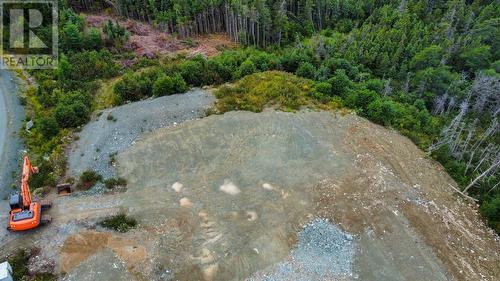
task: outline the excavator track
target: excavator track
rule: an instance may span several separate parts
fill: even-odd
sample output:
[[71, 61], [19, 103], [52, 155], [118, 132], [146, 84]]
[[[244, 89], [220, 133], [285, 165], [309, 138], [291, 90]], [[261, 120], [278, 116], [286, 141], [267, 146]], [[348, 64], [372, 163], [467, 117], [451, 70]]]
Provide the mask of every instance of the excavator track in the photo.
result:
[[52, 202], [47, 200], [43, 200], [39, 203], [41, 203], [41, 209], [44, 210], [48, 209], [52, 207]]
[[49, 224], [52, 220], [51, 216], [49, 215], [42, 215], [41, 222], [42, 226], [43, 225]]

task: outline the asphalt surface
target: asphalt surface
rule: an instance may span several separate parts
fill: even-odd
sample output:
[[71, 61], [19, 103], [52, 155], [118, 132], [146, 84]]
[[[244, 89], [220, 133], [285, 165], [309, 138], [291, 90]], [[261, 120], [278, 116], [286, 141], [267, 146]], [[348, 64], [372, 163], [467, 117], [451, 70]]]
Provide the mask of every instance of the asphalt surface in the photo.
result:
[[21, 128], [24, 115], [24, 107], [19, 103], [18, 92], [18, 80], [11, 72], [4, 70], [0, 70], [0, 200], [4, 200], [12, 191], [12, 186], [15, 182], [15, 173], [18, 173], [16, 168], [19, 167], [22, 151], [22, 147], [18, 132]]

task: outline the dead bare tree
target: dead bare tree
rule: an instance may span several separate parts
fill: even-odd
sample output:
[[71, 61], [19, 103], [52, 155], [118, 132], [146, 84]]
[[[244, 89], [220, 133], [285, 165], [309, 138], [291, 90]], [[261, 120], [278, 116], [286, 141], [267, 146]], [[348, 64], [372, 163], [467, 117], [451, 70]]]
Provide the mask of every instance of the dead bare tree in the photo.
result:
[[448, 93], [443, 94], [445, 95], [439, 95], [434, 98], [433, 114], [436, 115], [440, 115], [444, 112], [446, 103], [448, 99]]
[[497, 158], [489, 167], [488, 169], [487, 169], [473, 180], [463, 191], [463, 193], [465, 193], [471, 188], [474, 186], [481, 180], [485, 177], [492, 173], [496, 171], [500, 165], [500, 154], [495, 158]]
[[388, 81], [387, 79], [384, 85], [383, 94], [384, 97], [392, 94], [393, 89], [392, 88], [390, 84], [391, 83], [391, 79], [389, 77]]

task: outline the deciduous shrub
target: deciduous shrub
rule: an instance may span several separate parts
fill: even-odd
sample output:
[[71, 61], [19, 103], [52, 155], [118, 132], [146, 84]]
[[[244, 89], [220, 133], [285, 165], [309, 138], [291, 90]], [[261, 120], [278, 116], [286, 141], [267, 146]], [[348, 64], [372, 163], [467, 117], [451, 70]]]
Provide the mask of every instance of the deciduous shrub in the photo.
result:
[[124, 213], [119, 213], [119, 214], [103, 220], [98, 224], [102, 226], [119, 232], [126, 232], [133, 228], [137, 227], [137, 221], [133, 218], [128, 216]]
[[78, 186], [79, 189], [84, 190], [90, 189], [92, 187], [98, 182], [102, 180], [102, 176], [95, 171], [91, 170], [88, 170], [83, 172], [80, 176]]
[[127, 184], [127, 183], [126, 179], [122, 178], [112, 178], [104, 180], [104, 183], [107, 189], [112, 189], [117, 186], [126, 186]]
[[295, 73], [297, 75], [306, 78], [311, 79], [315, 79], [316, 69], [311, 63], [307, 62], [304, 62], [300, 64]]
[[47, 116], [49, 117], [43, 117], [39, 119], [37, 123], [37, 127], [40, 132], [45, 137], [43, 138], [49, 139], [57, 135], [59, 131], [59, 125], [55, 117], [51, 116]]

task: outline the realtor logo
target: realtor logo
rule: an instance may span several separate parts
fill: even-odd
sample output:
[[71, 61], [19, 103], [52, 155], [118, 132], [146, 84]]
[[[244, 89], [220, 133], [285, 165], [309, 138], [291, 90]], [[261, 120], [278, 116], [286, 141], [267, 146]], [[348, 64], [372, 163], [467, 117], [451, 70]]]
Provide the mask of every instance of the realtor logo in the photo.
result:
[[5, 69], [52, 69], [57, 67], [58, 57], [58, 19], [57, 0], [0, 0], [0, 13], [2, 20], [0, 23], [0, 68]]

